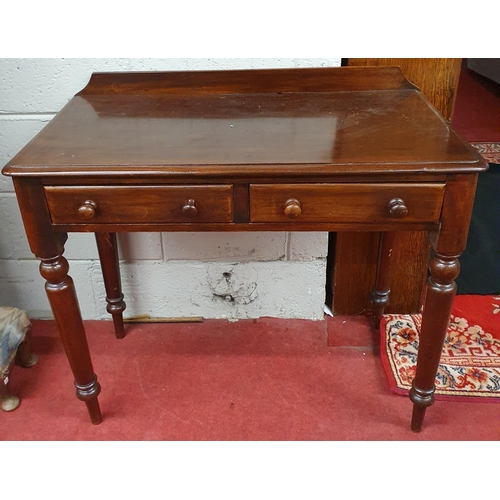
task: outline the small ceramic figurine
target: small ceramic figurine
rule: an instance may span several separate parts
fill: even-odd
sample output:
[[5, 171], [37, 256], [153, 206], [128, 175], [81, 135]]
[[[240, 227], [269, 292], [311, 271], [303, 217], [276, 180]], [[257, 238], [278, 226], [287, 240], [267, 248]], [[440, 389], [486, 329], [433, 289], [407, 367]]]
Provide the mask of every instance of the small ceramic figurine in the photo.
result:
[[31, 334], [31, 324], [27, 312], [11, 307], [0, 307], [0, 347], [1, 351], [0, 380], [0, 403], [3, 411], [14, 411], [20, 404], [20, 399], [16, 396], [8, 394], [8, 387], [10, 371], [14, 363], [27, 368], [36, 364], [37, 360], [36, 355], [30, 353], [29, 348], [29, 342]]

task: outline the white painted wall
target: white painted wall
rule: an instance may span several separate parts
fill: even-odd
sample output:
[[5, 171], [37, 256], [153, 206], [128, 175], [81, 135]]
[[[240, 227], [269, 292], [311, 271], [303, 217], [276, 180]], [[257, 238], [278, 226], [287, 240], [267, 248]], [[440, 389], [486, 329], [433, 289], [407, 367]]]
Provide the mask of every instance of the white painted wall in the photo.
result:
[[[119, 235], [122, 281], [127, 306], [126, 315], [149, 314], [153, 316], [202, 316], [206, 318], [254, 318], [262, 316], [320, 319], [323, 315], [326, 269], [327, 233], [263, 233], [131, 233]], [[86, 85], [93, 71], [145, 71], [340, 66], [340, 58], [320, 59], [43, 59], [0, 59], [0, 166], [4, 165], [80, 90]], [[0, 175], [0, 305], [17, 307], [27, 310], [32, 318], [53, 318], [44, 290], [44, 283], [38, 272], [38, 262], [31, 253], [25, 235], [11, 179]], [[74, 279], [84, 319], [107, 319], [105, 293], [93, 235], [84, 233], [70, 233], [65, 254], [70, 264], [70, 274]], [[232, 303], [223, 299], [226, 293], [236, 298]], [[232, 273], [228, 281], [222, 275]]]

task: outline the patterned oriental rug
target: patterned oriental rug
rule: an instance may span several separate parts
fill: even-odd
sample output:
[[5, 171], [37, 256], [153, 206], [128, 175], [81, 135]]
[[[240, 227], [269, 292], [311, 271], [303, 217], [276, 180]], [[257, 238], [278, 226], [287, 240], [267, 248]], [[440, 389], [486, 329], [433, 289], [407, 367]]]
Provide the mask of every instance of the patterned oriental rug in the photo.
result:
[[500, 142], [471, 142], [471, 144], [481, 155], [484, 159], [490, 163], [500, 164]]
[[[470, 295], [460, 295], [455, 298], [447, 337], [444, 346], [437, 376], [435, 398], [443, 400], [449, 399], [458, 400], [500, 402], [500, 296]], [[407, 396], [415, 373], [419, 334], [421, 325], [421, 315], [391, 315], [384, 316], [381, 322], [381, 360], [392, 392]]]

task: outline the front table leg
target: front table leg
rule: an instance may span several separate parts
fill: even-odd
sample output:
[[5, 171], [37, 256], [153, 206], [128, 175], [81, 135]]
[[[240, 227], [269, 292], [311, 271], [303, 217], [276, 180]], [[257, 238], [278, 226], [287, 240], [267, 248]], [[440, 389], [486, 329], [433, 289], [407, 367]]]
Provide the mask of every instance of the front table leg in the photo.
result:
[[85, 401], [92, 423], [97, 424], [101, 423], [102, 418], [97, 397], [100, 392], [100, 387], [93, 369], [84, 328], [72, 278], [68, 275], [69, 265], [67, 261], [62, 255], [51, 258], [40, 258], [40, 273], [47, 280], [45, 288], [68, 360], [75, 379], [76, 392], [78, 399]]
[[409, 399], [414, 403], [411, 428], [415, 432], [420, 432], [426, 409], [434, 403], [435, 381], [444, 342], [448, 327], [451, 310], [456, 291], [455, 280], [459, 273], [459, 266], [458, 255], [450, 256], [435, 254], [431, 260], [429, 267], [431, 275], [428, 281], [419, 340], [416, 375], [413, 381]]
[[410, 392], [410, 399], [414, 404], [411, 428], [415, 433], [421, 430], [426, 408], [434, 403], [435, 381], [444, 341], [447, 332], [453, 300], [456, 293], [456, 285], [455, 280], [460, 271], [459, 258], [466, 245], [478, 174], [473, 175], [450, 175], [447, 179], [441, 218], [441, 226], [439, 232], [431, 234], [433, 254], [429, 265], [430, 275], [427, 285], [418, 350], [416, 373]]

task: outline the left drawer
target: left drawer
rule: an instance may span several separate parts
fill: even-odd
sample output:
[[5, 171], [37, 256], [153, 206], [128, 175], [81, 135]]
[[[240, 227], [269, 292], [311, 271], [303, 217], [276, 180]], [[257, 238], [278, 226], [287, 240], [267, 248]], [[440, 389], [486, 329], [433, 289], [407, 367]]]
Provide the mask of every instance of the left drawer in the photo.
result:
[[52, 220], [55, 224], [144, 223], [200, 223], [233, 222], [233, 185], [183, 185], [181, 186], [45, 186], [45, 194]]

